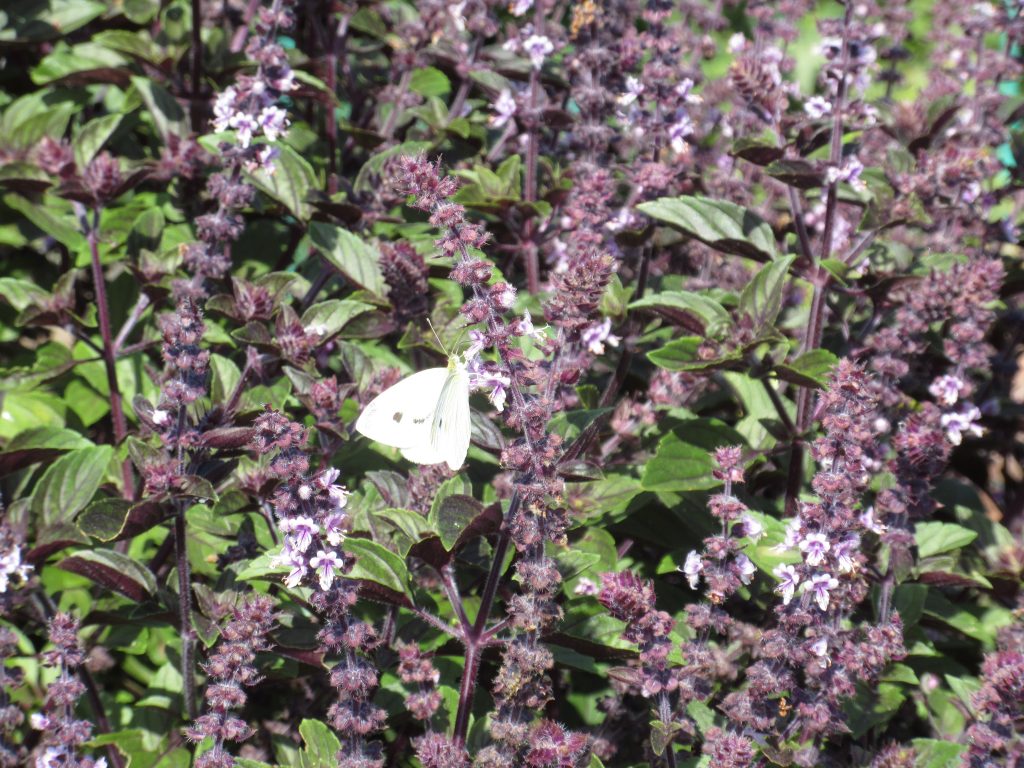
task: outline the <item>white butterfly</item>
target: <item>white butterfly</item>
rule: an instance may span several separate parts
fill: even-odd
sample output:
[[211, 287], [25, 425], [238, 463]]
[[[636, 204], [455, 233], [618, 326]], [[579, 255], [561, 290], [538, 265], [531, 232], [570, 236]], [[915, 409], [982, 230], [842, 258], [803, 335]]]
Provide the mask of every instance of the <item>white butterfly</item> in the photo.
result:
[[451, 470], [457, 471], [465, 461], [470, 441], [471, 425], [469, 401], [470, 376], [465, 359], [450, 354], [447, 368], [426, 369], [406, 377], [373, 399], [360, 414], [355, 426], [356, 430], [376, 442], [399, 449], [405, 458], [419, 464], [447, 463]]

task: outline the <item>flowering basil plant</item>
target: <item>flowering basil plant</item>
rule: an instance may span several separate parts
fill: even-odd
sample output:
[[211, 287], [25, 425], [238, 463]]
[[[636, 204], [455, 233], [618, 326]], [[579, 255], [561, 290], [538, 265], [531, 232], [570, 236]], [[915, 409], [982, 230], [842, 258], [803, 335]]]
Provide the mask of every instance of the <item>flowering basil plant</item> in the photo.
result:
[[511, 0], [135, 0], [119, 3], [22, 1], [0, 8], [0, 766], [45, 768], [530, 768], [815, 766], [909, 768], [1024, 766], [1024, 519], [1021, 223], [1024, 218], [1024, 19], [1019, 2], [779, 0]]

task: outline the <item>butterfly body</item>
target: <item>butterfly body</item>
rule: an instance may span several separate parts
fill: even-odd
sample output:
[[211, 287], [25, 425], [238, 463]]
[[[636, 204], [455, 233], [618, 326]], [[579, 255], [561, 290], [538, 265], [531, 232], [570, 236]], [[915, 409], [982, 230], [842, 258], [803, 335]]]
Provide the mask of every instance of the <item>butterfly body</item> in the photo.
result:
[[431, 368], [412, 374], [386, 390], [369, 403], [358, 418], [355, 427], [360, 433], [381, 444], [397, 448], [407, 460], [422, 464], [446, 463], [454, 471], [461, 467], [468, 451], [471, 428], [469, 401], [470, 377], [465, 361], [452, 355], [446, 368]]

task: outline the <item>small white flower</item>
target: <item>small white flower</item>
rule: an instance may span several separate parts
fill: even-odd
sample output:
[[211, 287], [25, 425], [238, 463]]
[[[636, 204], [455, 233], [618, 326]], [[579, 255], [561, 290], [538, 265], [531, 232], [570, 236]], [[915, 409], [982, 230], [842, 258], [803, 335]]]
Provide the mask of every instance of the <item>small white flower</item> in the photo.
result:
[[336, 547], [340, 546], [345, 539], [345, 528], [346, 516], [339, 511], [330, 515], [325, 519], [324, 524], [328, 543]]
[[826, 553], [830, 550], [831, 546], [826, 536], [820, 533], [811, 533], [801, 540], [799, 544], [799, 548], [804, 554], [805, 559], [808, 565], [817, 566], [823, 561]]
[[169, 412], [162, 409], [155, 409], [151, 415], [152, 421], [159, 426], [162, 426], [168, 422], [170, 417]]
[[61, 747], [51, 746], [46, 748], [44, 752], [36, 758], [35, 764], [35, 768], [61, 768], [66, 765], [70, 756], [66, 747]]
[[268, 106], [263, 109], [259, 116], [258, 121], [263, 133], [269, 141], [275, 141], [286, 132], [289, 123], [286, 111], [276, 106]]
[[881, 534], [886, 530], [886, 526], [882, 524], [875, 519], [873, 506], [869, 506], [858, 518], [861, 525], [867, 530], [877, 534]]
[[736, 563], [739, 569], [739, 578], [744, 585], [749, 585], [753, 577], [757, 571], [756, 567], [744, 553], [737, 554]]
[[809, 582], [805, 582], [805, 588], [809, 591], [813, 593], [813, 598], [823, 612], [827, 610], [830, 600], [829, 592], [839, 586], [838, 580], [829, 574], [823, 573], [812, 577]]
[[618, 96], [616, 100], [619, 106], [623, 107], [627, 107], [634, 103], [638, 98], [640, 94], [644, 92], [644, 87], [641, 81], [636, 76], [627, 76], [626, 81], [626, 91]]
[[296, 516], [283, 521], [281, 527], [283, 531], [287, 521], [287, 532], [289, 536], [289, 542], [294, 550], [298, 552], [305, 552], [312, 544], [314, 535], [318, 535], [320, 531], [318, 524], [309, 516]]
[[860, 160], [854, 156], [850, 156], [842, 165], [838, 167], [833, 166], [828, 168], [825, 176], [827, 183], [845, 182], [858, 191], [865, 189], [866, 186], [860, 177], [864, 167]]
[[959, 412], [943, 414], [940, 420], [941, 425], [946, 431], [947, 439], [954, 445], [961, 445], [964, 433], [977, 437], [983, 436], [984, 432], [983, 428], [977, 423], [981, 417], [981, 412], [976, 406], [972, 405]]
[[30, 724], [33, 729], [38, 730], [44, 730], [49, 726], [50, 720], [45, 714], [37, 712], [30, 714]]
[[21, 549], [17, 546], [13, 546], [9, 550], [0, 554], [0, 593], [6, 593], [12, 576], [23, 582], [27, 580], [32, 569], [31, 564], [23, 563]]
[[347, 489], [340, 485], [334, 484], [328, 487], [328, 496], [336, 510], [344, 509], [347, 505], [348, 496], [351, 494]]
[[468, 0], [461, 0], [458, 2], [448, 4], [448, 11], [457, 30], [461, 32], [465, 31], [465, 21], [464, 10]]
[[548, 37], [534, 34], [523, 41], [523, 49], [530, 59], [534, 69], [538, 70], [542, 68], [545, 59], [554, 49], [553, 43]]
[[213, 124], [216, 131], [227, 131], [230, 127], [231, 119], [235, 111], [235, 105], [237, 97], [237, 91], [232, 85], [218, 95], [213, 108], [214, 114]]
[[958, 377], [951, 375], [944, 375], [934, 380], [929, 387], [929, 392], [938, 402], [947, 407], [955, 405], [966, 386], [964, 382]]
[[253, 136], [259, 131], [260, 125], [254, 117], [245, 112], [239, 111], [231, 115], [229, 119], [229, 126], [235, 130], [238, 143], [243, 148], [248, 148], [252, 141]]
[[802, 522], [799, 516], [790, 520], [786, 527], [784, 539], [776, 549], [781, 550], [791, 549], [797, 546], [800, 539], [800, 531], [802, 527]]
[[513, 0], [512, 4], [509, 6], [509, 10], [513, 16], [520, 17], [527, 13], [533, 6], [535, 0]]
[[599, 591], [597, 585], [590, 579], [582, 576], [574, 589], [574, 594], [584, 596], [596, 595]]
[[692, 122], [688, 116], [684, 114], [680, 117], [673, 124], [669, 126], [668, 133], [672, 149], [678, 155], [684, 154], [690, 149], [685, 139], [694, 133], [694, 127]]
[[807, 115], [813, 119], [819, 119], [832, 112], [832, 103], [827, 99], [821, 96], [812, 96], [804, 103], [804, 110]]
[[684, 565], [678, 569], [686, 575], [691, 589], [697, 589], [700, 579], [700, 575], [704, 567], [702, 559], [699, 553], [695, 551], [690, 551], [687, 556]]
[[826, 668], [831, 665], [831, 660], [828, 654], [828, 641], [824, 638], [819, 638], [812, 643], [809, 651], [820, 659], [821, 668]]
[[727, 49], [730, 54], [735, 55], [742, 52], [745, 48], [747, 44], [747, 39], [742, 32], [737, 32], [730, 36], [727, 45]]
[[335, 571], [342, 565], [342, 560], [336, 553], [319, 550], [314, 558], [310, 559], [310, 565], [317, 573], [321, 589], [326, 591], [331, 587], [336, 575]]
[[494, 114], [489, 118], [488, 122], [491, 127], [498, 128], [502, 127], [515, 116], [517, 109], [516, 101], [509, 89], [503, 89], [499, 95], [493, 106]]
[[849, 573], [856, 569], [856, 562], [853, 557], [859, 552], [860, 538], [856, 533], [850, 533], [840, 541], [835, 548], [833, 553], [837, 562], [839, 573]]
[[761, 523], [747, 513], [742, 517], [740, 525], [742, 535], [750, 539], [755, 542], [761, 539], [764, 534], [764, 529]]
[[776, 567], [773, 571], [773, 575], [780, 579], [780, 583], [775, 588], [775, 592], [781, 594], [784, 605], [788, 605], [791, 601], [800, 583], [799, 575], [795, 567], [789, 564], [783, 564]]
[[605, 343], [606, 343], [616, 348], [620, 342], [620, 338], [611, 333], [611, 318], [605, 318], [602, 322], [594, 324], [583, 330], [581, 334], [581, 341], [593, 355], [602, 355], [605, 351]]
[[322, 337], [326, 335], [329, 329], [324, 323], [313, 323], [305, 328], [306, 333], [311, 336]]

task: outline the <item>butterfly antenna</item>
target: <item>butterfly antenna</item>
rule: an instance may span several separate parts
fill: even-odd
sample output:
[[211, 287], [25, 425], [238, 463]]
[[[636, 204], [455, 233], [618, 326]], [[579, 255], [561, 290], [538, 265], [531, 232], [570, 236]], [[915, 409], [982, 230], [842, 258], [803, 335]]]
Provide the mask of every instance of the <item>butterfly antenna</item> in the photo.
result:
[[447, 349], [437, 333], [429, 317], [426, 319], [431, 331], [438, 343], [440, 347], [446, 356], [451, 357]]

